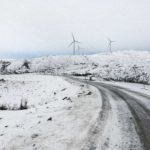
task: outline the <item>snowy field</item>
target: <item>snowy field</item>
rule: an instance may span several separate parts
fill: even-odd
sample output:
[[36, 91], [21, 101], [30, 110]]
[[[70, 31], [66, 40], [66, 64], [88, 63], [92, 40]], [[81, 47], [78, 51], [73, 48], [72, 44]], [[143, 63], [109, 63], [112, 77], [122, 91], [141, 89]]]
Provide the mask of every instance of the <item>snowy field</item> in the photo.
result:
[[[0, 106], [5, 105], [10, 110], [0, 110], [0, 150], [34, 150], [38, 149], [43, 150], [64, 150], [72, 148], [78, 149], [78, 145], [80, 148], [90, 126], [97, 116], [100, 110], [101, 106], [100, 96], [96, 88], [91, 87], [86, 85], [69, 80], [67, 81], [63, 78], [55, 76], [28, 74], [23, 75], [0, 75]], [[27, 100], [27, 109], [21, 110], [17, 110], [20, 106], [22, 100]]]

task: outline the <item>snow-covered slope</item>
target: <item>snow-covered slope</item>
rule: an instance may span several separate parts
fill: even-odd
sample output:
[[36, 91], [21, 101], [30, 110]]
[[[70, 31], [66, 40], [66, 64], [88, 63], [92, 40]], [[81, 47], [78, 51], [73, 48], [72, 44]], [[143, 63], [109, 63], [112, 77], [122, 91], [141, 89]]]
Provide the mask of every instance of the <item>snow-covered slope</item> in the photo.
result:
[[35, 72], [41, 72], [55, 74], [59, 74], [63, 73], [70, 74], [84, 74], [89, 73], [93, 74], [98, 77], [109, 80], [115, 80], [133, 82], [146, 83], [150, 82], [150, 52], [146, 51], [117, 51], [119, 52], [107, 53], [101, 53], [93, 55], [79, 56], [47, 56], [28, 60], [29, 68], [28, 70], [24, 64], [25, 61], [23, 60], [12, 61], [11, 64], [2, 72], [12, 73]]
[[[88, 86], [88, 87], [83, 84], [71, 81], [67, 82], [67, 81], [60, 77], [47, 75], [40, 75], [26, 74], [24, 75], [4, 75], [3, 77], [4, 81], [0, 81], [0, 106], [4, 105], [9, 106], [8, 109], [16, 107], [18, 108], [22, 99], [26, 99], [28, 103], [27, 102], [28, 109], [24, 110], [18, 110], [14, 111], [10, 110], [0, 110], [0, 150], [63, 150], [70, 149], [74, 147], [79, 150], [91, 125], [96, 119], [101, 109], [101, 99], [98, 90], [92, 87]], [[92, 92], [89, 94], [87, 93]]]

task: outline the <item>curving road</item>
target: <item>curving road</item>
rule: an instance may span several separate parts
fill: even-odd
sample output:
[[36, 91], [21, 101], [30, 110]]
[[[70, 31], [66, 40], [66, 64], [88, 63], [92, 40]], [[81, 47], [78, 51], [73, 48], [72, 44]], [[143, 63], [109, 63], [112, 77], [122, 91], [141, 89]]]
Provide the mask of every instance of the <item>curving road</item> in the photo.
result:
[[[97, 119], [89, 131], [83, 145], [82, 150], [107, 150], [105, 149], [116, 150], [150, 150], [150, 96], [145, 94], [133, 91], [129, 89], [113, 85], [98, 82], [94, 82], [86, 81], [86, 83], [96, 87], [100, 92], [101, 93], [102, 101], [102, 108]], [[81, 82], [83, 80], [75, 79]], [[115, 135], [114, 133], [120, 133]]]
[[[142, 144], [143, 144], [145, 150], [150, 150], [150, 111], [144, 102], [142, 102], [142, 99], [147, 99], [149, 102], [149, 106], [150, 104], [150, 97], [141, 93], [130, 91], [129, 89], [117, 87], [116, 86], [99, 83], [94, 83], [93, 85], [99, 86], [104, 88], [108, 90], [110, 94], [113, 94], [120, 99], [120, 100], [125, 101], [133, 116], [136, 122], [135, 121], [136, 125], [134, 126], [138, 129], [136, 129], [139, 136]], [[135, 94], [137, 97], [135, 98], [133, 94]], [[140, 98], [137, 98], [138, 96]]]

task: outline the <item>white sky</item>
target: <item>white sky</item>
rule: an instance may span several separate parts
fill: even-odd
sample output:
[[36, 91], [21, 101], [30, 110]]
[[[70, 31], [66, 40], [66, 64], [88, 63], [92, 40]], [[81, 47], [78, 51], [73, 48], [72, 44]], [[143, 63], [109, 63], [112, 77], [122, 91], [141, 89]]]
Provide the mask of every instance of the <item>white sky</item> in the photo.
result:
[[112, 39], [117, 41], [114, 45], [113, 49], [116, 50], [129, 49], [133, 49], [150, 50], [150, 46], [149, 42], [150, 36], [150, 0], [0, 0], [0, 56], [7, 55], [23, 55], [28, 55], [26, 54], [35, 55], [38, 53], [42, 54], [49, 53], [53, 54], [62, 53], [72, 52], [72, 47], [68, 48], [68, 46], [71, 41], [71, 32], [73, 32], [78, 40], [82, 42], [81, 47], [87, 48], [91, 52], [105, 50], [107, 50], [107, 42], [106, 37], [111, 37]]

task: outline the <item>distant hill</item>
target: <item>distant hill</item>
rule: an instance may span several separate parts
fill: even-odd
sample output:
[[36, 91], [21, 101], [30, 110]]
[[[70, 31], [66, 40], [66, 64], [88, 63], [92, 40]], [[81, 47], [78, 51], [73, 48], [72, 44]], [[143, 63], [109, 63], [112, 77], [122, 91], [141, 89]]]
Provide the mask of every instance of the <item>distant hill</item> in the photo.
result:
[[[82, 56], [81, 55], [71, 56], [47, 56], [26, 60], [12, 60], [5, 62], [7, 61], [0, 61], [0, 66], [1, 74], [24, 73], [44, 73], [58, 75], [65, 74], [72, 74], [76, 75], [78, 74], [80, 75], [89, 73], [99, 78], [108, 80], [125, 81], [132, 82], [145, 83], [150, 83], [150, 52], [146, 51], [137, 51], [131, 50], [133, 51], [119, 51], [111, 53], [102, 53], [90, 55], [86, 55]], [[6, 64], [5, 68], [3, 65], [6, 63]]]

